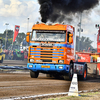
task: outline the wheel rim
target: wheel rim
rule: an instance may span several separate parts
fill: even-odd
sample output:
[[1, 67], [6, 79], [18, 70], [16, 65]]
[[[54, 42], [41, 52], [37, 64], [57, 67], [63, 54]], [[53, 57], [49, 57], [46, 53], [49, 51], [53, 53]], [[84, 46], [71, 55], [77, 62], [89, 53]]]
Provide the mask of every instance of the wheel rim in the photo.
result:
[[86, 78], [86, 69], [84, 72], [84, 78]]

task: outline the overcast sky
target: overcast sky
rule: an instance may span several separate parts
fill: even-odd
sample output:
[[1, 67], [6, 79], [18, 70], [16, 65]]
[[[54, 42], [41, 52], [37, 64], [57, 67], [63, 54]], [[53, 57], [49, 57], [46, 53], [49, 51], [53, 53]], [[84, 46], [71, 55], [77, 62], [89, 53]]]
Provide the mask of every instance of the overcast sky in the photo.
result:
[[[0, 33], [3, 33], [7, 27], [7, 29], [9, 29], [14, 30], [14, 26], [17, 25], [21, 26], [20, 27], [20, 31], [18, 32], [22, 32], [26, 33], [28, 31], [31, 31], [32, 25], [36, 23], [40, 19], [39, 8], [40, 7], [37, 1], [38, 0], [0, 0]], [[88, 14], [84, 13], [82, 15], [82, 23], [83, 33], [82, 31], [81, 36], [84, 35], [82, 36], [90, 37], [90, 39], [94, 41], [95, 39], [96, 42], [96, 39], [97, 38], [95, 34], [97, 34], [98, 30], [95, 28], [95, 24], [100, 24], [100, 5], [98, 5], [98, 6], [91, 10]], [[69, 22], [65, 24], [70, 24], [74, 26], [77, 31], [78, 26], [77, 28], [78, 20], [80, 19], [76, 20], [75, 18], [74, 22], [69, 23]], [[27, 30], [27, 25], [28, 21], [27, 18], [29, 18], [29, 29]], [[5, 23], [9, 23], [10, 24], [6, 27]], [[79, 34], [76, 30], [76, 35], [80, 35]], [[91, 44], [94, 45], [95, 45], [96, 48], [96, 43], [95, 41], [95, 44]]]
[[38, 0], [0, 0], [0, 33], [3, 33], [6, 28], [5, 23], [9, 23], [10, 24], [6, 27], [9, 29], [14, 30], [14, 26], [17, 25], [21, 26], [20, 27], [20, 32], [25, 32], [26, 34], [27, 30], [27, 22], [28, 24], [27, 18], [29, 18], [29, 25], [30, 29], [28, 30], [31, 30], [32, 25], [38, 20], [39, 20], [40, 15], [39, 12], [39, 5], [37, 1]]

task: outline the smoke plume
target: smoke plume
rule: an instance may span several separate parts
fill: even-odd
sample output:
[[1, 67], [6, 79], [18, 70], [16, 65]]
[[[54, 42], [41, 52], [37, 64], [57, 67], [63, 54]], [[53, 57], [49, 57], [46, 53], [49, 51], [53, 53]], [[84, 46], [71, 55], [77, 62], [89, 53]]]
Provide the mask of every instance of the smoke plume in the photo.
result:
[[[53, 22], [57, 21], [62, 22], [66, 17], [67, 15], [67, 17], [71, 15], [74, 15], [75, 13], [82, 12], [85, 10], [89, 10], [93, 8], [98, 4], [99, 4], [99, 0], [38, 0], [38, 1], [40, 5], [40, 13], [42, 18], [41, 21], [45, 23], [49, 20]], [[70, 16], [68, 19], [71, 20]]]

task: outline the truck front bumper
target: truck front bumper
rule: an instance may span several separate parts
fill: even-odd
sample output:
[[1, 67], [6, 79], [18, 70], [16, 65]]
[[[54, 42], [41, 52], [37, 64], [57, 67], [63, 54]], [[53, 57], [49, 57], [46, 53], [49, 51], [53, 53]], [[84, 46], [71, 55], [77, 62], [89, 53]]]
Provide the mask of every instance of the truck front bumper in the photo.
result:
[[57, 72], [63, 72], [68, 73], [69, 71], [69, 65], [61, 64], [39, 64], [31, 63], [27, 63], [27, 67], [28, 69], [36, 72], [36, 71], [43, 72], [41, 71], [46, 72], [52, 72], [50, 71], [54, 72], [52, 71]]

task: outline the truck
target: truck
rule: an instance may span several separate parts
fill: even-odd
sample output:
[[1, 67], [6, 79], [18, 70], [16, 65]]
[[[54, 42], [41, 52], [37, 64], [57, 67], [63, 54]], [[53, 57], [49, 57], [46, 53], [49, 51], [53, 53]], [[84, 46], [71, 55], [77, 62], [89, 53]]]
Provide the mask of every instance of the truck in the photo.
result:
[[0, 40], [0, 63], [3, 63], [4, 58], [5, 60], [5, 55], [2, 48], [2, 44], [3, 42], [1, 38]]
[[75, 40], [74, 42], [75, 36], [75, 29], [72, 25], [58, 24], [60, 23], [53, 24], [37, 23], [32, 26], [32, 32], [27, 32], [26, 37], [26, 41], [27, 41], [29, 45], [28, 52], [28, 60], [27, 67], [30, 71], [30, 77], [33, 78], [37, 78], [39, 74], [40, 73], [44, 73], [50, 76], [52, 76], [56, 78], [58, 77], [62, 77], [66, 80], [67, 79], [71, 80], [73, 76], [74, 73], [78, 73], [77, 74], [82, 80], [86, 80], [87, 78], [87, 64], [84, 62], [79, 62], [75, 59], [78, 57], [75, 57]]

